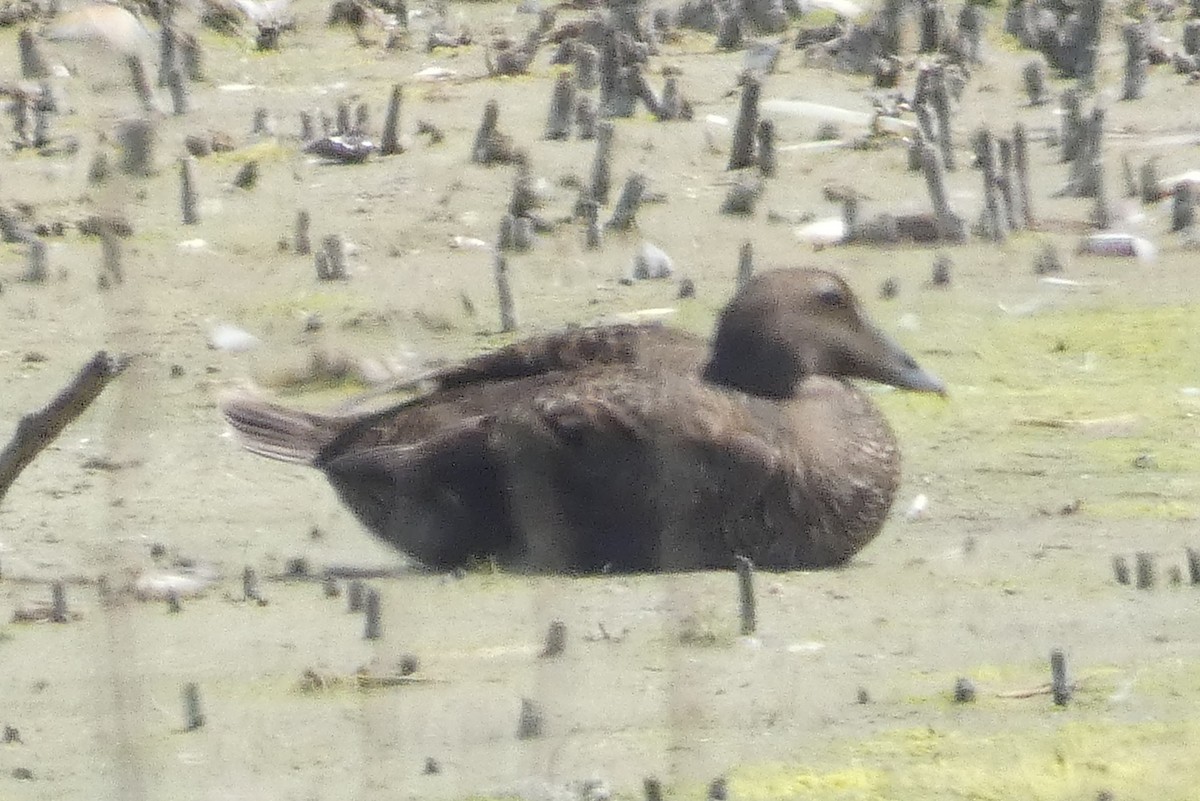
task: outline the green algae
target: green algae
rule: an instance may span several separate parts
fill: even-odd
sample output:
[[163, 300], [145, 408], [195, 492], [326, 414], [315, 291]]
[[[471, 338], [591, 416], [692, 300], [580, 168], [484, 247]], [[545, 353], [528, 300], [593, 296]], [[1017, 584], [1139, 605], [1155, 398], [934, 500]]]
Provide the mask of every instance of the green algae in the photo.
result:
[[777, 763], [735, 769], [730, 781], [732, 796], [750, 801], [800, 798], [812, 801], [1010, 801], [1018, 798], [1033, 801], [1078, 801], [1108, 790], [1118, 798], [1179, 800], [1191, 798], [1200, 770], [1190, 755], [1200, 733], [1200, 720], [1149, 723], [1079, 722], [977, 735], [942, 727], [922, 727], [890, 731], [840, 750], [839, 767], [807, 767]]

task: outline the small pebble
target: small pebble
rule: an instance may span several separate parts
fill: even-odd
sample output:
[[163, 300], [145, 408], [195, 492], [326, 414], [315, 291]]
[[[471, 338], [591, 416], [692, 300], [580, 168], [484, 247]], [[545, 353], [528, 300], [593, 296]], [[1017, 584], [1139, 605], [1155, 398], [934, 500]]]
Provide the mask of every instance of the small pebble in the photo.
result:
[[976, 689], [972, 681], [969, 678], [961, 677], [956, 680], [954, 690], [954, 701], [957, 703], [973, 703], [976, 699]]
[[439, 761], [432, 757], [427, 757], [424, 764], [423, 773], [425, 775], [437, 775], [441, 773], [441, 767]]

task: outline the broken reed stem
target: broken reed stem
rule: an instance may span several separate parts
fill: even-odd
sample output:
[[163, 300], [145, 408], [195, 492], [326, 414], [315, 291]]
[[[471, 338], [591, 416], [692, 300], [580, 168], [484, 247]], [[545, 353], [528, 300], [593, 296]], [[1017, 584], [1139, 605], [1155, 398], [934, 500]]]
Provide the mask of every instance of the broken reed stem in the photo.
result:
[[149, 119], [131, 119], [119, 124], [117, 136], [122, 153], [121, 170], [126, 174], [145, 177], [151, 175], [154, 169], [154, 150], [156, 142], [155, 127]]
[[1126, 57], [1123, 80], [1122, 100], [1136, 100], [1144, 96], [1147, 72], [1149, 64], [1149, 45], [1146, 31], [1140, 23], [1130, 22], [1123, 27], [1123, 37], [1126, 47]]
[[577, 100], [575, 114], [575, 122], [578, 138], [582, 140], [588, 140], [596, 138], [598, 122], [598, 114], [595, 102], [589, 95], [584, 95]]
[[977, 132], [975, 140], [975, 147], [983, 176], [985, 204], [983, 226], [985, 236], [992, 241], [1001, 242], [1005, 240], [1007, 233], [1001, 211], [995, 162], [995, 152], [991, 132], [985, 128]]
[[322, 241], [322, 250], [316, 255], [317, 273], [320, 280], [348, 280], [347, 254], [344, 240], [340, 234], [329, 234]]
[[537, 705], [530, 699], [524, 698], [522, 699], [517, 731], [518, 740], [534, 739], [540, 737], [543, 732], [543, 716]]
[[363, 610], [364, 603], [365, 585], [361, 579], [354, 579], [349, 583], [347, 591], [347, 608], [350, 613], [357, 613]]
[[757, 160], [761, 176], [769, 178], [776, 176], [777, 166], [775, 147], [775, 138], [774, 123], [768, 119], [760, 120], [757, 131], [758, 147], [758, 156]]
[[507, 261], [498, 250], [494, 256], [494, 277], [497, 291], [499, 308], [501, 331], [507, 333], [516, 331], [518, 327], [517, 313], [515, 307], [515, 302], [509, 279], [509, 271]]
[[168, 71], [166, 82], [172, 102], [172, 113], [176, 116], [181, 116], [187, 114], [190, 108], [186, 84], [182, 73], [178, 68], [173, 68]]
[[188, 156], [180, 159], [180, 181], [182, 222], [186, 225], [196, 225], [199, 221], [198, 199], [196, 187], [195, 170], [195, 157]]
[[380, 147], [380, 154], [386, 156], [402, 153], [403, 149], [399, 142], [399, 121], [403, 95], [403, 85], [398, 83], [393, 85], [390, 96]]
[[0, 455], [0, 501], [18, 476], [38, 454], [58, 436], [66, 426], [86, 410], [96, 399], [107, 385], [124, 370], [128, 362], [124, 357], [110, 357], [105, 351], [99, 351], [89, 360], [66, 387], [62, 390], [42, 409], [22, 416], [12, 439]]
[[1022, 227], [1018, 212], [1015, 206], [1015, 196], [1013, 190], [1013, 145], [1011, 140], [1007, 138], [1001, 138], [998, 143], [999, 147], [999, 170], [997, 176], [997, 185], [1004, 208], [1004, 217], [1008, 230], [1017, 230]]
[[1154, 560], [1151, 554], [1147, 552], [1139, 552], [1135, 555], [1136, 575], [1136, 588], [1140, 590], [1153, 589], [1156, 580]]
[[1013, 162], [1016, 179], [1018, 200], [1025, 228], [1031, 228], [1034, 224], [1031, 202], [1031, 193], [1028, 166], [1028, 147], [1027, 136], [1024, 125], [1018, 122], [1014, 125], [1012, 138], [1013, 146]]
[[52, 598], [51, 621], [57, 623], [65, 623], [68, 619], [68, 607], [67, 603], [64, 582], [57, 581], [52, 584]]
[[20, 31], [18, 39], [19, 57], [22, 79], [39, 79], [48, 78], [51, 73], [50, 66], [41, 49], [40, 44], [29, 28], [25, 28]]
[[952, 138], [952, 125], [949, 95], [946, 83], [945, 70], [939, 66], [932, 70], [931, 80], [929, 85], [930, 93], [929, 97], [937, 123], [938, 142], [943, 163], [945, 170], [953, 172], [956, 168], [956, 164]]
[[646, 177], [640, 173], [633, 173], [628, 177], [611, 217], [606, 224], [606, 228], [617, 230], [628, 230], [633, 226], [637, 211], [640, 206], [646, 187]]
[[758, 78], [752, 75], [748, 75], [743, 78], [743, 87], [736, 126], [734, 132], [727, 169], [732, 170], [754, 166], [755, 134], [758, 126], [759, 112], [759, 100], [761, 92], [761, 83]]
[[127, 59], [127, 65], [130, 72], [131, 82], [144, 112], [149, 113], [155, 111], [155, 103], [153, 93], [144, 63], [138, 55], [130, 55]]
[[1127, 560], [1122, 555], [1117, 555], [1113, 557], [1113, 565], [1114, 577], [1118, 584], [1124, 585], [1128, 585], [1131, 579]]
[[596, 150], [591, 172], [590, 189], [591, 196], [599, 205], [608, 205], [611, 185], [611, 167], [613, 140], [615, 128], [611, 120], [603, 120], [597, 124], [596, 139]]
[[194, 731], [204, 727], [206, 720], [202, 711], [198, 686], [193, 682], [188, 682], [183, 689], [183, 698], [185, 710], [185, 731]]
[[576, 87], [571, 75], [564, 72], [559, 74], [553, 88], [550, 109], [544, 138], [548, 140], [557, 141], [569, 139], [572, 125], [572, 117], [575, 106]]
[[1052, 675], [1051, 680], [1052, 697], [1056, 706], [1065, 706], [1070, 699], [1071, 691], [1067, 678], [1064, 652], [1057, 648], [1052, 650], [1050, 657], [1051, 671]]
[[499, 111], [498, 101], [492, 99], [486, 102], [484, 113], [472, 147], [472, 162], [483, 164], [488, 163], [490, 157], [492, 140], [496, 133]]
[[242, 579], [243, 589], [243, 599], [246, 601], [259, 600], [260, 596], [258, 588], [258, 581], [256, 572], [251, 566], [246, 566], [243, 571]]
[[1045, 68], [1041, 58], [1026, 64], [1023, 70], [1024, 87], [1031, 106], [1040, 106], [1046, 103], [1046, 81]]
[[593, 198], [587, 196], [580, 199], [579, 206], [585, 225], [585, 245], [587, 249], [592, 250], [598, 249], [601, 245], [601, 228], [599, 224], [599, 206]]
[[753, 584], [753, 565], [750, 559], [741, 555], [735, 555], [739, 591], [739, 610], [740, 630], [741, 636], [748, 636], [756, 632], [756, 599]]
[[27, 265], [22, 280], [29, 283], [42, 283], [48, 278], [48, 249], [44, 240], [32, 235], [27, 241]]
[[738, 264], [735, 287], [737, 291], [741, 291], [749, 282], [752, 277], [754, 269], [753, 260], [753, 243], [749, 240], [745, 240], [740, 247]]
[[194, 82], [204, 80], [203, 67], [203, 54], [198, 41], [194, 34], [179, 34], [177, 43], [180, 63], [188, 80]]
[[175, 27], [173, 23], [173, 9], [168, 5], [164, 11], [161, 21], [159, 41], [159, 56], [157, 80], [159, 86], [170, 86], [169, 76], [170, 72], [177, 67], [177, 53]]
[[552, 620], [548, 628], [543, 649], [539, 654], [539, 658], [547, 659], [557, 657], [565, 651], [566, 645], [566, 624], [560, 620]]
[[1094, 200], [1092, 218], [1096, 227], [1102, 230], [1106, 230], [1111, 227], [1111, 213], [1108, 204], [1105, 186], [1105, 174], [1104, 165], [1101, 159], [1096, 157], [1091, 168], [1091, 179], [1094, 191]]
[[365, 592], [364, 627], [364, 640], [376, 640], [381, 638], [381, 601], [379, 591], [373, 588], [367, 588]]
[[106, 286], [110, 284], [123, 284], [122, 248], [120, 240], [110, 225], [104, 225], [100, 234], [102, 251], [101, 278], [101, 285]]
[[311, 224], [310, 215], [307, 210], [298, 210], [296, 218], [293, 236], [293, 250], [300, 255], [307, 255], [311, 253], [310, 225]]
[[1157, 201], [1158, 181], [1157, 160], [1152, 157], [1143, 162], [1139, 170], [1139, 181], [1142, 204], [1152, 204]]
[[1175, 186], [1172, 197], [1172, 221], [1171, 228], [1172, 232], [1179, 232], [1187, 230], [1193, 225], [1195, 220], [1194, 201], [1194, 190], [1191, 182], [1187, 180], [1182, 180]]
[[1061, 152], [1061, 160], [1066, 162], [1075, 160], [1080, 149], [1084, 132], [1081, 101], [1081, 96], [1077, 87], [1071, 87], [1063, 92], [1060, 105], [1062, 113]]
[[923, 143], [922, 148], [922, 167], [937, 222], [939, 238], [949, 239], [954, 225], [953, 216], [949, 206], [941, 160], [937, 151], [930, 143]]

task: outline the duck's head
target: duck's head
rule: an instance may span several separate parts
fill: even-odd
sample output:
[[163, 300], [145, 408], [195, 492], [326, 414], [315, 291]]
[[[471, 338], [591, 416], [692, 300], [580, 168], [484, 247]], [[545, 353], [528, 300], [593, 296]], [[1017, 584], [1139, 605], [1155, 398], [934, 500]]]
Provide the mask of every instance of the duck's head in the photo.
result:
[[813, 375], [867, 379], [910, 390], [945, 394], [945, 386], [938, 378], [920, 367], [904, 349], [867, 319], [850, 287], [834, 274], [814, 269], [782, 269], [759, 273], [742, 288], [721, 313], [704, 379], [762, 397], [783, 398], [792, 396], [803, 377]]

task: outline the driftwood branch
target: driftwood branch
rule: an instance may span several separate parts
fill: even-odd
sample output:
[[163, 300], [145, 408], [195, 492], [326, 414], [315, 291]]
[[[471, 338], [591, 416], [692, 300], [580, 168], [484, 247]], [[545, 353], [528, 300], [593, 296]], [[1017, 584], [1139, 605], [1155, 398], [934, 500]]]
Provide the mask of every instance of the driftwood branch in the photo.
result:
[[25, 415], [20, 420], [12, 439], [0, 454], [0, 501], [5, 495], [9, 487], [34, 458], [61, 433], [64, 428], [83, 413], [96, 399], [107, 385], [124, 370], [128, 363], [126, 357], [111, 357], [101, 350], [86, 364], [66, 387], [42, 409]]

